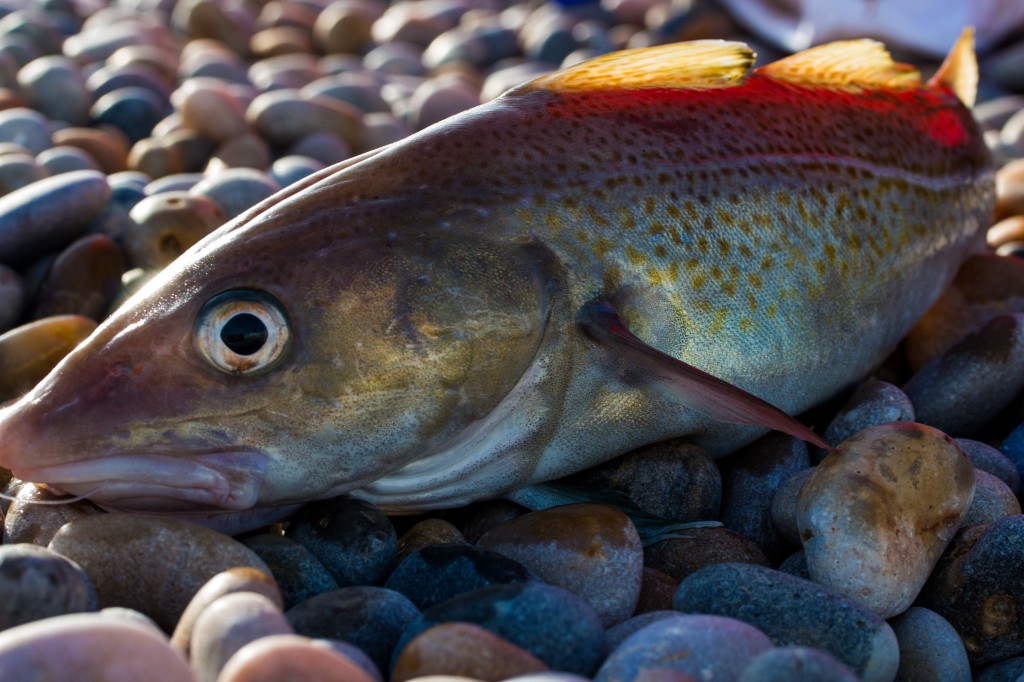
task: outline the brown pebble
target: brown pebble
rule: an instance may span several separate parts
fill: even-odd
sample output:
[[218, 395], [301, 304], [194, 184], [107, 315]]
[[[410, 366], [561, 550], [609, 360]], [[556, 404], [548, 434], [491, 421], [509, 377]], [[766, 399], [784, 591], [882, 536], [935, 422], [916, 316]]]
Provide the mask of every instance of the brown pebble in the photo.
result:
[[180, 150], [168, 145], [164, 137], [149, 137], [141, 140], [133, 145], [127, 159], [129, 169], [142, 172], [155, 179], [184, 172], [184, 165]]
[[170, 150], [177, 153], [181, 160], [181, 165], [185, 173], [203, 172], [214, 150], [213, 143], [187, 128], [181, 128], [168, 132], [162, 139]]
[[263, 139], [250, 133], [246, 133], [224, 141], [215, 149], [207, 167], [207, 172], [211, 173], [228, 168], [243, 167], [265, 170], [270, 167], [272, 159], [271, 150]]
[[36, 304], [32, 315], [36, 319], [61, 315], [81, 315], [97, 321], [102, 320], [120, 290], [122, 275], [126, 269], [124, 255], [110, 237], [100, 234], [89, 234], [75, 241], [62, 252], [53, 263], [36, 296]]
[[279, 682], [283, 680], [315, 680], [319, 682], [376, 682], [371, 676], [350, 659], [332, 648], [329, 644], [296, 635], [275, 635], [259, 639], [241, 648], [226, 664], [216, 682]]
[[467, 677], [488, 682], [497, 682], [520, 675], [544, 672], [549, 669], [533, 655], [499, 636], [475, 624], [459, 622], [450, 622], [431, 627], [415, 637], [407, 644], [395, 661], [390, 678], [391, 682], [403, 682], [430, 675], [450, 675]]
[[313, 28], [313, 37], [317, 48], [326, 54], [343, 53], [359, 54], [371, 41], [371, 31], [374, 20], [380, 16], [377, 6], [370, 2], [361, 2], [357, 0], [341, 0], [332, 3], [321, 11]]
[[239, 592], [222, 596], [207, 607], [197, 619], [192, 631], [190, 651], [190, 663], [200, 682], [215, 682], [218, 674], [230, 658], [245, 645], [262, 637], [295, 633], [284, 616], [280, 607], [265, 596], [250, 592]]
[[286, 148], [299, 139], [314, 132], [325, 131], [336, 134], [352, 148], [359, 148], [362, 140], [362, 123], [359, 111], [346, 103], [324, 96], [303, 97], [297, 90], [282, 89], [264, 93], [255, 98], [247, 111], [247, 119], [270, 144]]
[[52, 370], [54, 366], [90, 334], [97, 326], [96, 322], [86, 317], [70, 315], [42, 319], [16, 328], [0, 336], [0, 401], [11, 399], [28, 391]]
[[210, 0], [182, 0], [175, 4], [171, 19], [174, 27], [194, 39], [205, 38], [217, 40], [227, 46], [238, 55], [246, 55], [248, 51], [248, 44], [253, 28], [253, 18], [241, 3], [231, 5]]
[[759, 547], [752, 541], [741, 535], [720, 526], [684, 528], [674, 533], [672, 538], [658, 542], [644, 548], [645, 565], [660, 570], [676, 580], [681, 580], [703, 567], [713, 564], [730, 562], [749, 563], [770, 567], [770, 562]]
[[467, 544], [461, 532], [451, 523], [442, 519], [434, 518], [429, 518], [415, 524], [398, 539], [397, 562], [401, 562], [405, 557], [417, 550], [428, 546], [446, 544]]
[[996, 175], [996, 220], [1001, 220], [1006, 217], [1024, 214], [1024, 159], [1014, 159], [1001, 168]]
[[57, 495], [32, 483], [21, 483], [16, 496], [3, 520], [4, 544], [29, 543], [45, 547], [64, 524], [81, 517], [104, 512], [87, 500], [81, 500], [65, 504], [34, 504], [39, 501], [46, 503], [68, 498], [63, 495]]
[[131, 220], [123, 235], [125, 250], [129, 259], [130, 267], [157, 270], [167, 266], [191, 246], [224, 223], [225, 218], [221, 210], [213, 200], [205, 196], [192, 194], [186, 191], [167, 191], [148, 196], [137, 203], [129, 213]]
[[1005, 218], [989, 228], [986, 234], [986, 240], [989, 248], [996, 249], [1004, 244], [1024, 241], [1024, 215], [1017, 215]]
[[313, 43], [309, 32], [295, 27], [283, 26], [275, 26], [255, 32], [250, 41], [250, 51], [258, 60], [288, 54], [305, 54], [313, 52]]
[[65, 145], [79, 148], [88, 153], [96, 162], [104, 173], [111, 174], [126, 170], [129, 147], [126, 138], [121, 134], [114, 133], [109, 129], [71, 127], [57, 130], [53, 134], [53, 141], [55, 145]]
[[172, 101], [181, 117], [182, 124], [216, 144], [248, 132], [249, 128], [245, 118], [245, 107], [242, 101], [232, 94], [225, 83], [205, 78], [187, 81], [172, 94]]
[[657, 611], [672, 610], [673, 599], [680, 582], [660, 570], [645, 566], [643, 570], [643, 576], [640, 595], [634, 615]]

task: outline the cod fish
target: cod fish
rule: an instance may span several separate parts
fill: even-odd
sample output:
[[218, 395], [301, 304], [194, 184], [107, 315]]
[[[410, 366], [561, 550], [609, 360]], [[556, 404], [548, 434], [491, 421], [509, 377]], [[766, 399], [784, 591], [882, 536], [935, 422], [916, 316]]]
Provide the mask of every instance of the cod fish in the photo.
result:
[[507, 494], [584, 469], [648, 443], [683, 436], [723, 456], [773, 428], [823, 443], [792, 416], [839, 392], [874, 369], [948, 284], [964, 257], [980, 248], [993, 204], [993, 169], [971, 111], [978, 74], [969, 30], [928, 83], [872, 40], [848, 41], [816, 47], [754, 70], [752, 49], [738, 42], [699, 41], [612, 53], [526, 83], [492, 101], [286, 190], [213, 233], [159, 274], [0, 418], [0, 464], [19, 478], [90, 499], [109, 510], [181, 514], [232, 531], [261, 525], [308, 501], [348, 493], [395, 513], [454, 506]]

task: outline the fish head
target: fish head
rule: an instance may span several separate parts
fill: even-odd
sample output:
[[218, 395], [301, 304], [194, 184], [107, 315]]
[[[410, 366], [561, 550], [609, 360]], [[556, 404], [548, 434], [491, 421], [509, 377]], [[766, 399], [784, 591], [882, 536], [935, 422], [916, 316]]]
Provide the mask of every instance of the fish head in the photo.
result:
[[541, 258], [526, 244], [495, 241], [479, 228], [486, 211], [455, 207], [443, 215], [428, 214], [417, 197], [371, 205], [314, 192], [296, 196], [252, 219], [218, 231], [172, 264], [109, 318], [26, 396], [0, 413], [0, 464], [19, 478], [90, 499], [110, 510], [185, 514], [214, 526], [255, 526], [286, 506], [342, 493], [413, 461], [486, 415], [507, 394], [533, 361], [547, 326], [551, 285]]

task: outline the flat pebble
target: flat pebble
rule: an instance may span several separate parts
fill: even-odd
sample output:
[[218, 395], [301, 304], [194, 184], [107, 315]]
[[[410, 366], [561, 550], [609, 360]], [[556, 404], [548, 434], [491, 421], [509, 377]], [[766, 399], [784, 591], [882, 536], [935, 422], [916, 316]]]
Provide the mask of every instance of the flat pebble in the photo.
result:
[[861, 384], [855, 391], [826, 428], [824, 432], [824, 439], [834, 447], [859, 431], [869, 427], [896, 421], [914, 421], [915, 417], [913, 404], [903, 391], [893, 384], [876, 379], [872, 379]]
[[294, 540], [278, 535], [265, 533], [243, 537], [240, 541], [257, 554], [269, 567], [281, 591], [285, 608], [288, 609], [317, 595], [337, 589], [339, 586], [325, 566], [304, 546]]
[[98, 599], [90, 580], [76, 563], [35, 544], [15, 544], [0, 545], [0, 631], [23, 624], [59, 615], [98, 610]]
[[285, 187], [306, 177], [324, 168], [325, 164], [308, 156], [294, 155], [288, 155], [277, 159], [273, 162], [270, 172], [271, 176], [281, 187]]
[[388, 670], [393, 651], [406, 628], [420, 618], [420, 610], [403, 595], [393, 590], [370, 586], [354, 586], [340, 589], [318, 595], [288, 610], [285, 615], [297, 633], [308, 637], [344, 640], [356, 646], [366, 653], [379, 669]]
[[316, 680], [320, 682], [379, 682], [356, 663], [338, 651], [328, 643], [294, 635], [275, 635], [259, 639], [241, 648], [222, 669], [218, 682], [279, 682], [283, 680]]
[[592, 504], [573, 504], [529, 513], [491, 529], [478, 540], [477, 545], [514, 559], [547, 583], [568, 589], [581, 597], [593, 607], [605, 627], [626, 619], [634, 612], [640, 593], [644, 560], [643, 548], [636, 528], [624, 513], [612, 507]]
[[914, 680], [933, 682], [960, 682], [971, 679], [971, 668], [964, 645], [953, 626], [940, 615], [928, 609], [914, 606], [889, 621], [897, 637], [900, 651], [900, 663], [896, 678], [897, 682], [910, 682]]
[[52, 125], [45, 116], [35, 110], [23, 107], [16, 107], [0, 111], [0, 142], [12, 142], [22, 146], [30, 153], [35, 155], [50, 147], [52, 143]]
[[816, 467], [798, 495], [797, 522], [812, 579], [866, 605], [885, 619], [909, 608], [966, 514], [974, 494], [975, 483], [973, 466], [953, 440], [934, 428], [910, 422], [895, 422], [865, 429], [842, 443]]
[[92, 103], [92, 94], [86, 88], [85, 79], [77, 63], [61, 55], [46, 55], [32, 61], [25, 65], [17, 74], [18, 81], [32, 108], [42, 113], [51, 120], [60, 121], [76, 126], [84, 125], [89, 122], [89, 110]]
[[95, 321], [81, 316], [59, 316], [38, 320], [12, 329], [0, 336], [0, 401], [17, 397], [28, 391], [52, 370], [67, 354], [92, 333], [97, 326]]
[[121, 250], [110, 237], [100, 234], [91, 234], [80, 238], [67, 247], [54, 261], [39, 289], [32, 315], [36, 319], [61, 315], [80, 315], [98, 321], [103, 319], [120, 290], [122, 276], [127, 268]]
[[408, 597], [421, 611], [463, 593], [491, 585], [527, 581], [536, 578], [522, 564], [496, 551], [491, 551], [466, 544], [426, 546], [410, 553], [396, 567], [383, 586], [399, 592]]
[[173, 518], [127, 514], [102, 514], [77, 519], [64, 526], [51, 541], [49, 548], [77, 562], [95, 585], [101, 606], [122, 606], [135, 609], [151, 617], [167, 632], [172, 631], [192, 597], [210, 578], [227, 569], [247, 566], [271, 573], [258, 556], [232, 538], [199, 525]]
[[217, 202], [213, 198], [200, 194], [180, 190], [156, 193], [141, 200], [129, 212], [131, 222], [121, 236], [130, 266], [153, 270], [158, 270], [167, 266], [194, 244], [224, 223], [225, 216]]
[[234, 218], [280, 190], [282, 188], [267, 173], [250, 168], [229, 168], [211, 177], [205, 178], [198, 182], [189, 190], [192, 194], [208, 197], [219, 207], [226, 220]]
[[402, 682], [430, 675], [450, 675], [466, 677], [487, 682], [496, 682], [520, 675], [546, 671], [548, 667], [534, 656], [504, 639], [479, 626], [468, 623], [444, 623], [429, 628], [412, 639], [404, 648], [396, 660], [390, 676], [391, 682]]
[[286, 153], [290, 155], [296, 155], [308, 157], [327, 165], [333, 165], [352, 156], [352, 147], [342, 138], [330, 131], [321, 130], [313, 132], [298, 139], [286, 149]]
[[6, 680], [102, 680], [106, 682], [134, 682], [141, 680], [156, 682], [194, 682], [195, 678], [184, 658], [170, 646], [162, 635], [150, 626], [125, 618], [94, 614], [72, 614], [59, 616], [22, 625], [0, 632], [0, 667]]
[[245, 645], [260, 638], [275, 635], [295, 634], [281, 611], [279, 606], [265, 596], [250, 592], [238, 592], [222, 596], [204, 609], [193, 626], [190, 650], [190, 665], [196, 671], [199, 682], [215, 682], [221, 670], [230, 658]]
[[681, 580], [692, 573], [708, 565], [727, 562], [740, 562], [768, 566], [770, 562], [763, 552], [752, 540], [721, 526], [709, 526], [679, 529], [670, 533], [670, 538], [644, 547], [645, 565], [663, 572], [676, 580]]
[[987, 472], [975, 469], [975, 493], [967, 513], [961, 521], [961, 526], [989, 523], [1008, 516], [1021, 515], [1021, 505], [1013, 491], [1001, 480]]
[[247, 109], [246, 116], [248, 122], [273, 146], [286, 147], [308, 134], [322, 130], [336, 134], [352, 148], [357, 148], [361, 145], [362, 131], [360, 111], [339, 100], [323, 96], [304, 97], [298, 90], [283, 89], [264, 93], [256, 97]]
[[612, 651], [596, 675], [595, 682], [631, 682], [648, 679], [649, 674], [666, 668], [684, 673], [696, 679], [736, 679], [756, 655], [772, 648], [772, 641], [758, 629], [742, 621], [715, 615], [681, 615], [660, 620], [634, 633]]
[[1017, 495], [1020, 490], [1020, 474], [1012, 461], [996, 448], [985, 443], [969, 439], [956, 439], [956, 443], [962, 450], [976, 469], [988, 472], [1001, 480]]
[[809, 647], [779, 647], [761, 653], [754, 657], [738, 678], [736, 682], [858, 682], [860, 678], [845, 665], [827, 652]]
[[7, 194], [32, 184], [48, 176], [50, 172], [34, 158], [26, 152], [11, 152], [0, 155], [0, 194]]
[[737, 618], [752, 625], [768, 635], [776, 646], [807, 646], [826, 650], [849, 667], [866, 682], [890, 682], [898, 669], [899, 653], [896, 637], [888, 624], [864, 606], [825, 587], [775, 570], [750, 564], [729, 563], [709, 566], [682, 580], [674, 601], [674, 608], [684, 613], [705, 613]]
[[100, 170], [99, 164], [85, 151], [76, 147], [68, 146], [54, 146], [40, 153], [36, 158], [37, 162], [47, 175], [53, 175], [82, 170]]

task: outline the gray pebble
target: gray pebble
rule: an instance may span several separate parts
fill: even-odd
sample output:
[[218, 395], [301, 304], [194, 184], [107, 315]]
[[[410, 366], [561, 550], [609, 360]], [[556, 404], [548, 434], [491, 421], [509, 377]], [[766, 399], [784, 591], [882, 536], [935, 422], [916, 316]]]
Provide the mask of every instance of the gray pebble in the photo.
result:
[[808, 647], [793, 646], [776, 648], [757, 654], [739, 677], [737, 682], [859, 682], [859, 678], [849, 668], [826, 651]]
[[1010, 516], [1021, 514], [1021, 506], [1016, 496], [1004, 482], [987, 472], [975, 469], [975, 494], [966, 515], [962, 521], [961, 526], [989, 523]]
[[889, 621], [899, 642], [900, 663], [895, 682], [962, 682], [971, 678], [970, 664], [963, 644], [957, 632], [949, 622], [933, 611], [915, 606]]
[[1020, 490], [1020, 475], [1015, 464], [1009, 458], [996, 448], [984, 443], [969, 439], [954, 439], [976, 469], [988, 472], [1001, 480], [1017, 495]]
[[193, 194], [203, 196], [213, 200], [220, 209], [226, 220], [234, 218], [280, 190], [280, 185], [266, 173], [252, 168], [229, 168], [212, 177], [208, 177], [195, 184], [189, 191]]
[[824, 433], [824, 439], [834, 447], [864, 428], [895, 421], [915, 421], [915, 416], [913, 404], [903, 391], [894, 385], [877, 379], [872, 379], [860, 385], [829, 424]]
[[87, 576], [76, 563], [54, 552], [34, 544], [6, 544], [0, 547], [0, 631], [22, 624], [59, 615], [97, 610], [99, 606], [96, 592]]

